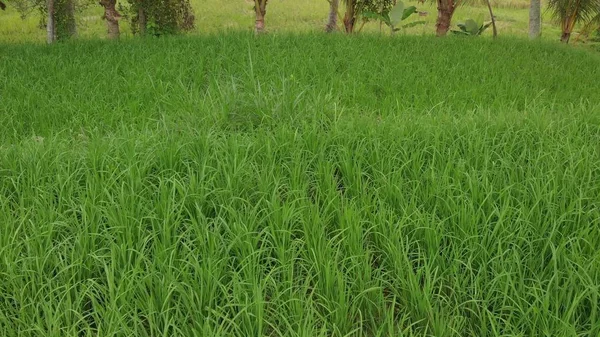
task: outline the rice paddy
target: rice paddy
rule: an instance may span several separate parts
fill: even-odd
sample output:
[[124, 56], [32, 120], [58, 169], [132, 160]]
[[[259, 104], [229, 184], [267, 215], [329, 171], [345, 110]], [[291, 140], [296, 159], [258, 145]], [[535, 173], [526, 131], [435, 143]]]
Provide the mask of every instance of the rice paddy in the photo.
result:
[[256, 37], [241, 32], [197, 37], [130, 40], [125, 42], [80, 41], [55, 45], [4, 45], [0, 47], [0, 336], [599, 336], [600, 325], [600, 55], [563, 46], [510, 39], [481, 39], [281, 34]]

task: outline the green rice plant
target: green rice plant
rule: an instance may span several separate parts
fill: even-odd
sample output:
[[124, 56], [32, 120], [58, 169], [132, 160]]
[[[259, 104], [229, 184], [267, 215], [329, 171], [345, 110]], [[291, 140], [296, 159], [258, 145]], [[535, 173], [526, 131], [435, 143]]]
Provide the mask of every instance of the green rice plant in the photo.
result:
[[600, 334], [600, 254], [600, 107], [598, 54], [561, 45], [508, 39], [436, 39], [432, 37], [345, 36], [316, 34], [256, 36], [242, 33], [113, 42], [92, 41], [54, 45], [2, 45], [0, 53], [0, 336], [594, 336]]

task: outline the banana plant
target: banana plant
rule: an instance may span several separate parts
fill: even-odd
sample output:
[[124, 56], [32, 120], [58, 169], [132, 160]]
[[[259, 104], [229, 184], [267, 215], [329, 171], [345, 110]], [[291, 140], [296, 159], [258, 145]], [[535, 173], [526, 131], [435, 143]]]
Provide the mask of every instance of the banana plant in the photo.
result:
[[380, 13], [369, 11], [363, 11], [361, 15], [362, 15], [363, 19], [368, 20], [370, 19], [377, 20], [384, 23], [389, 27], [392, 34], [403, 29], [415, 26], [421, 24], [425, 24], [425, 21], [415, 21], [405, 24], [401, 23], [417, 11], [416, 7], [414, 6], [405, 7], [404, 3], [402, 1], [398, 1], [395, 6], [388, 11], [383, 11]]
[[478, 22], [473, 19], [468, 19], [463, 23], [456, 24], [461, 30], [452, 30], [453, 33], [458, 35], [475, 36], [480, 36], [493, 22], [481, 23], [483, 22]]

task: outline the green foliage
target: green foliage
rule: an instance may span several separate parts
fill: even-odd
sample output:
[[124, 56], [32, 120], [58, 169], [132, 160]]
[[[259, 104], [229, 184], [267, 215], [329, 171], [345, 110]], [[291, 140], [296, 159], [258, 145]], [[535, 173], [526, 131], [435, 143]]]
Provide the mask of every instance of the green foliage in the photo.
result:
[[[132, 29], [134, 33], [140, 33], [143, 29], [147, 35], [157, 36], [175, 34], [184, 31], [193, 30], [195, 18], [189, 0], [128, 0], [130, 4], [130, 14], [132, 25]], [[140, 14], [140, 10], [143, 11], [143, 18]]]
[[[228, 30], [247, 30], [251, 24], [254, 14], [251, 8], [251, 1], [246, 1], [247, 5], [241, 0], [232, 1], [214, 0], [189, 0], [197, 16], [192, 34], [210, 34]], [[273, 32], [303, 33], [321, 30], [321, 25], [329, 8], [327, 1], [303, 0], [277, 0], [269, 4], [272, 13], [269, 17], [269, 26]], [[45, 40], [45, 32], [38, 28], [40, 16], [36, 11], [23, 22], [15, 9], [15, 0], [9, 0], [7, 10], [0, 12], [0, 43], [33, 42], [42, 44]], [[528, 4], [527, 0], [499, 0], [492, 6], [500, 6], [495, 14], [500, 20], [501, 29], [506, 37], [519, 37], [527, 36], [528, 22], [528, 11], [522, 9], [502, 8], [502, 4], [509, 4], [515, 2]], [[106, 23], [100, 19], [103, 10], [96, 1], [84, 11], [78, 14], [78, 35], [82, 38], [98, 38], [102, 39], [106, 37]], [[420, 11], [428, 12], [428, 16], [410, 17], [408, 21], [424, 20], [428, 24], [424, 27], [420, 26], [406, 29], [402, 32], [411, 35], [433, 34], [436, 16], [436, 6], [430, 2], [420, 3], [404, 1], [405, 5], [416, 5]], [[468, 4], [458, 9], [456, 15], [456, 22], [462, 22], [467, 18], [488, 15], [485, 6]], [[549, 12], [544, 11], [544, 33], [541, 40], [556, 40], [556, 36], [560, 34], [559, 28], [550, 21]], [[136, 15], [122, 8], [117, 8], [124, 18], [120, 21], [122, 34], [120, 38], [127, 40], [131, 35], [130, 19], [124, 17]], [[379, 24], [365, 24], [362, 33], [374, 33], [379, 31]], [[119, 5], [129, 6], [126, 1], [120, 1]], [[340, 12], [345, 7], [340, 4]]]
[[55, 23], [56, 37], [58, 41], [68, 39], [76, 34], [76, 19], [75, 0], [55, 0], [54, 6], [55, 10]]
[[568, 43], [572, 33], [577, 24], [583, 24], [585, 31], [587, 25], [591, 24], [596, 25], [600, 14], [600, 0], [549, 0], [548, 5], [553, 17], [560, 25], [562, 33], [560, 41]]
[[[77, 19], [76, 15], [84, 12], [92, 4], [92, 0], [55, 0], [54, 4], [55, 14], [55, 32], [57, 40], [66, 40], [74, 36], [77, 30]], [[20, 14], [23, 20], [36, 11], [40, 15], [39, 27], [45, 29], [47, 18], [47, 0], [11, 0], [10, 5], [14, 6]]]
[[479, 22], [472, 19], [468, 19], [463, 23], [456, 24], [461, 30], [452, 30], [453, 33], [459, 35], [476, 36], [480, 36], [488, 27], [492, 25], [492, 22], [484, 23], [480, 21]]
[[[368, 12], [378, 12], [389, 11], [396, 4], [396, 0], [353, 0], [355, 5], [355, 10], [359, 16], [363, 12], [367, 11]], [[350, 0], [344, 0], [346, 2]]]
[[442, 39], [406, 36], [401, 39], [375, 36], [274, 35], [260, 40], [249, 34], [223, 34], [191, 38], [138, 39], [115, 44], [92, 41], [44, 46], [2, 45], [0, 56], [0, 336], [244, 336], [447, 336], [597, 336], [600, 329], [600, 255], [600, 81], [600, 55], [545, 43], [503, 39]]
[[581, 28], [580, 33], [586, 37], [592, 36], [588, 39], [592, 42], [600, 42], [600, 10], [599, 8], [598, 14], [587, 20], [587, 21], [583, 27]]
[[[353, 15], [352, 21], [355, 22], [362, 16], [364, 20], [374, 13], [378, 13], [380, 14], [385, 12], [389, 13], [392, 7], [396, 4], [396, 0], [343, 0], [348, 7], [352, 7], [352, 15], [350, 13], [347, 7], [346, 11], [345, 16]], [[364, 16], [365, 12], [367, 16]]]
[[417, 11], [416, 6], [410, 6], [406, 8], [402, 1], [398, 1], [395, 6], [388, 10], [384, 10], [380, 12], [364, 11], [363, 10], [362, 15], [363, 19], [370, 19], [379, 20], [386, 24], [390, 29], [392, 33], [396, 32], [402, 29], [425, 23], [425, 21], [416, 21], [406, 24], [399, 26], [398, 25]]
[[600, 0], [548, 0], [548, 7], [556, 21], [563, 24], [573, 18], [575, 22], [580, 22], [585, 23], [591, 20], [600, 13]]

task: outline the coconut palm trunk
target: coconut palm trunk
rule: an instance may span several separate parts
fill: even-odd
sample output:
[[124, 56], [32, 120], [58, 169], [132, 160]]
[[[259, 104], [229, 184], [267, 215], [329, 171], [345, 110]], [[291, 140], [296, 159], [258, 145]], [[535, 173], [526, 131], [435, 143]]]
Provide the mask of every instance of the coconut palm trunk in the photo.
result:
[[255, 25], [255, 32], [258, 33], [264, 33], [265, 28], [265, 24], [266, 8], [268, 0], [255, 0], [255, 18], [256, 16]]
[[458, 5], [457, 1], [453, 0], [436, 0], [437, 4], [438, 16], [436, 22], [436, 36], [445, 36], [450, 29], [451, 21], [453, 15], [455, 10]]
[[54, 43], [56, 39], [55, 28], [55, 4], [54, 0], [47, 0], [47, 24], [46, 29], [47, 27], [47, 43], [49, 44]]
[[356, 5], [355, 0], [346, 0], [346, 10], [343, 21], [344, 23], [344, 29], [347, 34], [350, 34], [354, 32], [355, 25], [356, 19]]
[[146, 12], [144, 7], [142, 3], [138, 3], [137, 19], [138, 33], [143, 36], [146, 34], [147, 27], [147, 23]]
[[529, 17], [529, 39], [536, 39], [540, 37], [541, 31], [541, 0], [530, 0]]
[[569, 43], [570, 38], [575, 26], [579, 23], [586, 24], [594, 20], [595, 16], [600, 15], [600, 0], [548, 0], [548, 7], [552, 12], [554, 19], [560, 23], [561, 31], [561, 42], [565, 43]]
[[574, 15], [567, 20], [565, 22], [561, 23], [561, 28], [562, 30], [561, 37], [560, 41], [564, 43], [568, 44], [574, 27], [576, 22], [576, 19], [574, 19]]
[[74, 0], [67, 0], [66, 3], [66, 11], [68, 19], [66, 23], [66, 26], [69, 37], [72, 37], [77, 35], [77, 28], [75, 16], [75, 4]]
[[328, 22], [325, 28], [325, 31], [329, 33], [335, 31], [337, 28], [337, 21], [339, 4], [339, 0], [330, 0], [330, 9], [329, 13]]

